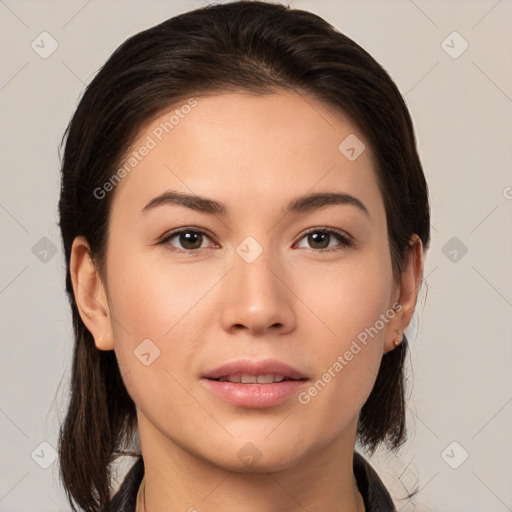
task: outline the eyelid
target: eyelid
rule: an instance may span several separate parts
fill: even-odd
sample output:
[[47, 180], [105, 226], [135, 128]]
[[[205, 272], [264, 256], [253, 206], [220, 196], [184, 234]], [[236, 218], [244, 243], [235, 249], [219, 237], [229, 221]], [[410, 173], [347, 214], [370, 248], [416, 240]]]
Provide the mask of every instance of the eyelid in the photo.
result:
[[322, 232], [335, 233], [341, 236], [342, 236], [348, 240], [353, 240], [353, 238], [350, 234], [343, 230], [337, 228], [333, 228], [325, 226], [315, 226], [317, 227], [310, 228], [301, 234], [301, 238], [308, 234], [318, 232]]
[[[203, 229], [192, 226], [184, 226], [170, 231], [165, 234], [158, 240], [157, 244], [165, 244], [172, 238], [184, 232], [189, 232], [198, 233], [206, 237], [216, 244], [213, 239], [213, 236], [207, 231]], [[182, 249], [173, 246], [173, 250], [184, 253], [197, 253], [202, 251], [208, 248], [188, 249]]]
[[[355, 240], [351, 235], [344, 231], [336, 228], [318, 226], [309, 229], [302, 233], [298, 239], [296, 243], [300, 242], [304, 237], [311, 233], [323, 233], [334, 234], [339, 241], [342, 248], [347, 248], [352, 246], [355, 244]], [[331, 248], [323, 249], [319, 249], [307, 248], [309, 251], [322, 253], [335, 251], [340, 249], [337, 247], [333, 247]]]

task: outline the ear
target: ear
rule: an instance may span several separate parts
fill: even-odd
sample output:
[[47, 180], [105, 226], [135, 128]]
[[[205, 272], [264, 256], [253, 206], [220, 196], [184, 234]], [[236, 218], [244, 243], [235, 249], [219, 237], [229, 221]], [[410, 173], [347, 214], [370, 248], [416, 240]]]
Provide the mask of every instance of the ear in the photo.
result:
[[79, 236], [74, 239], [72, 246], [70, 260], [70, 271], [75, 299], [81, 319], [94, 338], [96, 347], [100, 350], [112, 350], [114, 347], [109, 308], [106, 292], [98, 271], [93, 264], [90, 254], [90, 248], [85, 237]]
[[396, 348], [394, 341], [398, 340], [401, 342], [404, 332], [410, 323], [413, 317], [422, 278], [423, 270], [423, 246], [421, 240], [418, 235], [414, 234], [409, 243], [410, 249], [406, 268], [402, 273], [399, 285], [395, 293], [396, 314], [389, 324], [389, 328], [387, 332], [387, 337], [384, 343], [384, 352], [386, 353]]

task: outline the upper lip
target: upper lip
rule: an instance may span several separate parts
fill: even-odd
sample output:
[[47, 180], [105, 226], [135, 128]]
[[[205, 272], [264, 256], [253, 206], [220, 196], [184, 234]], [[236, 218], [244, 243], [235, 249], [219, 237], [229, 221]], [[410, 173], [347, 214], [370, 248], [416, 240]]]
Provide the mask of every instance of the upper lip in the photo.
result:
[[203, 374], [202, 378], [217, 379], [237, 374], [258, 376], [262, 375], [277, 374], [289, 379], [304, 379], [308, 378], [298, 370], [285, 363], [271, 359], [257, 361], [248, 359], [240, 359], [222, 365], [214, 369]]

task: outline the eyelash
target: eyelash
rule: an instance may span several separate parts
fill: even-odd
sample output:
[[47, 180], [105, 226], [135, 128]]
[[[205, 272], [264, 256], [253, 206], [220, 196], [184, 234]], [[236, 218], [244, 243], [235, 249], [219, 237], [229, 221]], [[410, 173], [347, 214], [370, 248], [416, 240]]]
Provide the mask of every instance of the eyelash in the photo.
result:
[[[313, 228], [308, 230], [299, 238], [299, 242], [308, 235], [314, 233], [320, 233], [332, 235], [340, 242], [340, 246], [334, 248], [322, 249], [305, 248], [310, 252], [323, 253], [336, 251], [353, 246], [353, 238], [341, 231], [330, 228]], [[212, 238], [203, 230], [195, 228], [180, 228], [166, 235], [159, 243], [161, 244], [170, 245], [169, 241], [173, 238], [183, 233], [193, 233], [200, 234], [210, 239]], [[208, 248], [188, 249], [180, 249], [173, 246], [171, 250], [175, 252], [189, 254], [201, 252]]]

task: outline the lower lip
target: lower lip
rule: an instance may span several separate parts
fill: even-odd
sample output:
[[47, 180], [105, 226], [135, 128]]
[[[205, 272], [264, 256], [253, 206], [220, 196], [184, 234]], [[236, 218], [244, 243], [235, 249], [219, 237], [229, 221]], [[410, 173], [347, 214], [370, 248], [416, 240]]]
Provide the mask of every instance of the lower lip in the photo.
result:
[[266, 408], [279, 405], [298, 393], [304, 386], [307, 381], [301, 380], [288, 380], [277, 383], [263, 384], [247, 384], [227, 382], [222, 382], [210, 379], [202, 379], [210, 390], [219, 397], [235, 405], [248, 408]]

